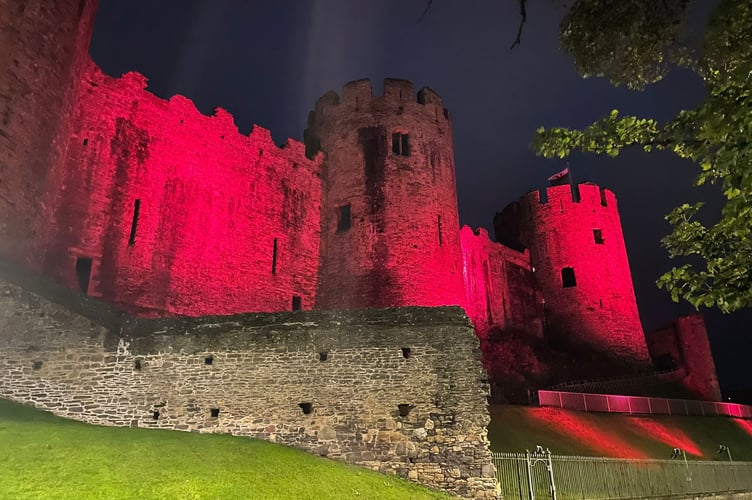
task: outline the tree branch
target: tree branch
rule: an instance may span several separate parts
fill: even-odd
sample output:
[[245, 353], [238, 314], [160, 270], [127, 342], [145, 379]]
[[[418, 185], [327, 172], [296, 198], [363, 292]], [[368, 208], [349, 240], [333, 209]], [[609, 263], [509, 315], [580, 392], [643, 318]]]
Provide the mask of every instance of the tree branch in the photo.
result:
[[433, 1], [434, 0], [428, 0], [425, 8], [423, 12], [417, 21], [416, 24], [421, 22], [425, 17], [429, 11], [432, 5]]
[[527, 15], [526, 14], [526, 0], [519, 0], [520, 14], [521, 18], [516, 37], [513, 43], [510, 48], [511, 51], [515, 46], [520, 45], [521, 41], [521, 36], [524, 24], [525, 24]]

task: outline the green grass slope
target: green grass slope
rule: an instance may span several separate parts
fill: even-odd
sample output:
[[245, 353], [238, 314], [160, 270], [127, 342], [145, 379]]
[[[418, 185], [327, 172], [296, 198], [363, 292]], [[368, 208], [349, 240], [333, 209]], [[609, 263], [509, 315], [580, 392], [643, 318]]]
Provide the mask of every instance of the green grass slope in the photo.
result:
[[298, 450], [253, 439], [228, 436], [152, 430], [100, 427], [64, 419], [0, 399], [0, 499], [224, 499], [333, 499], [403, 499], [407, 500], [449, 498], [392, 476], [387, 476], [308, 454]]
[[589, 413], [548, 408], [493, 405], [491, 409], [492, 422], [489, 428], [489, 438], [493, 451], [521, 452], [539, 445], [549, 448], [554, 454], [639, 458], [669, 458], [674, 447], [684, 449], [688, 459], [707, 460], [728, 460], [728, 456], [717, 454], [720, 443], [729, 446], [734, 461], [752, 461], [752, 421], [720, 417], [656, 416], [632, 416], [619, 414]]

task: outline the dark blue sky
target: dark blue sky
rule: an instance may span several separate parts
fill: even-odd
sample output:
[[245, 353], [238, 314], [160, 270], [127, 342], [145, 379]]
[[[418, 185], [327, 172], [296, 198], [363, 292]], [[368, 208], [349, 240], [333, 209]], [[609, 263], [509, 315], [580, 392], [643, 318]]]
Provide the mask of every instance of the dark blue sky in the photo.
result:
[[[694, 74], [675, 69], [664, 81], [640, 93], [612, 87], [603, 79], [580, 80], [570, 59], [558, 50], [558, 24], [564, 10], [555, 0], [530, 0], [521, 45], [510, 51], [520, 18], [517, 0], [435, 0], [427, 16], [418, 24], [426, 0], [180, 0], [131, 0], [127, 2], [101, 0], [92, 46], [93, 59], [109, 74], [117, 76], [132, 69], [147, 75], [150, 90], [165, 99], [178, 92], [192, 99], [201, 111], [208, 114], [218, 105], [232, 112], [241, 131], [247, 133], [254, 122], [270, 129], [277, 143], [288, 137], [301, 139], [308, 112], [320, 95], [351, 80], [370, 77], [378, 93], [384, 77], [405, 78], [437, 90], [452, 113], [461, 223], [491, 228], [493, 214], [530, 189], [544, 186], [547, 177], [565, 167], [562, 162], [535, 157], [528, 147], [539, 125], [582, 127], [615, 108], [624, 113], [647, 115], [664, 121], [683, 108], [691, 108], [703, 98], [703, 85]], [[715, 188], [691, 188], [697, 166], [668, 154], [645, 154], [634, 150], [614, 159], [584, 155], [570, 159], [576, 181], [592, 181], [611, 189], [617, 194], [642, 320], [647, 330], [663, 325], [675, 315], [692, 311], [691, 305], [675, 304], [653, 282], [672, 265], [658, 242], [670, 229], [662, 216], [682, 201], [704, 200], [718, 208], [719, 198]], [[751, 311], [728, 316], [710, 311], [706, 316], [723, 388], [752, 386], [752, 379], [741, 365], [741, 352], [750, 350]], [[714, 1], [694, 0], [692, 18], [702, 22]]]

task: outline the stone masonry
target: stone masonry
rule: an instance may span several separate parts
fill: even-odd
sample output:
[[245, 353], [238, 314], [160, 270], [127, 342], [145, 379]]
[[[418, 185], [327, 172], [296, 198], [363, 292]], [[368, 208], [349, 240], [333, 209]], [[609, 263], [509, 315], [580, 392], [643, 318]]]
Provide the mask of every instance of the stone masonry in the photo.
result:
[[136, 319], [84, 296], [38, 281], [31, 283], [7, 270], [0, 274], [0, 397], [28, 403], [62, 416], [102, 425], [141, 427], [249, 436], [298, 447], [313, 453], [401, 476], [466, 498], [495, 498], [495, 476], [486, 434], [488, 382], [480, 360], [477, 337], [461, 308], [405, 308], [331, 313], [307, 311], [200, 318]]

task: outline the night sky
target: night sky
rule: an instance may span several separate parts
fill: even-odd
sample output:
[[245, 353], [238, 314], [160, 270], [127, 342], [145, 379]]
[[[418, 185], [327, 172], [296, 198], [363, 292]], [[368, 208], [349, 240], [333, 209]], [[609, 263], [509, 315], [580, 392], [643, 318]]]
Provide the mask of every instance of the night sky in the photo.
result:
[[[127, 2], [101, 0], [91, 50], [94, 60], [113, 77], [135, 69], [149, 78], [149, 90], [163, 98], [180, 93], [193, 100], [206, 115], [219, 105], [232, 113], [241, 132], [246, 134], [254, 123], [269, 129], [279, 144], [289, 137], [301, 139], [308, 112], [319, 96], [352, 80], [370, 77], [378, 94], [385, 77], [405, 78], [438, 91], [452, 115], [461, 224], [492, 229], [493, 214], [529, 190], [545, 186], [547, 177], [567, 166], [562, 161], [537, 158], [528, 148], [539, 125], [582, 127], [615, 108], [625, 113], [669, 119], [680, 109], [694, 107], [705, 94], [701, 81], [694, 74], [675, 69], [664, 81], [640, 93], [612, 87], [605, 79], [579, 79], [571, 60], [558, 49], [558, 23], [565, 10], [555, 0], [530, 0], [521, 45], [509, 51], [520, 20], [517, 0], [436, 1], [420, 23], [426, 0], [276, 0], [272, 1], [218, 0], [131, 0]], [[676, 304], [653, 283], [671, 264], [658, 240], [670, 230], [662, 216], [681, 202], [705, 200], [709, 206], [720, 207], [718, 189], [691, 187], [699, 168], [670, 154], [650, 154], [632, 150], [614, 159], [589, 155], [575, 156], [569, 161], [576, 181], [592, 181], [616, 192], [641, 316], [646, 331], [662, 326], [673, 317], [694, 310], [687, 304]], [[727, 390], [752, 386], [752, 377], [742, 362], [741, 352], [752, 350], [752, 311], [728, 315], [708, 311], [706, 318], [722, 387]], [[714, 1], [694, 0], [690, 17], [702, 24]]]

